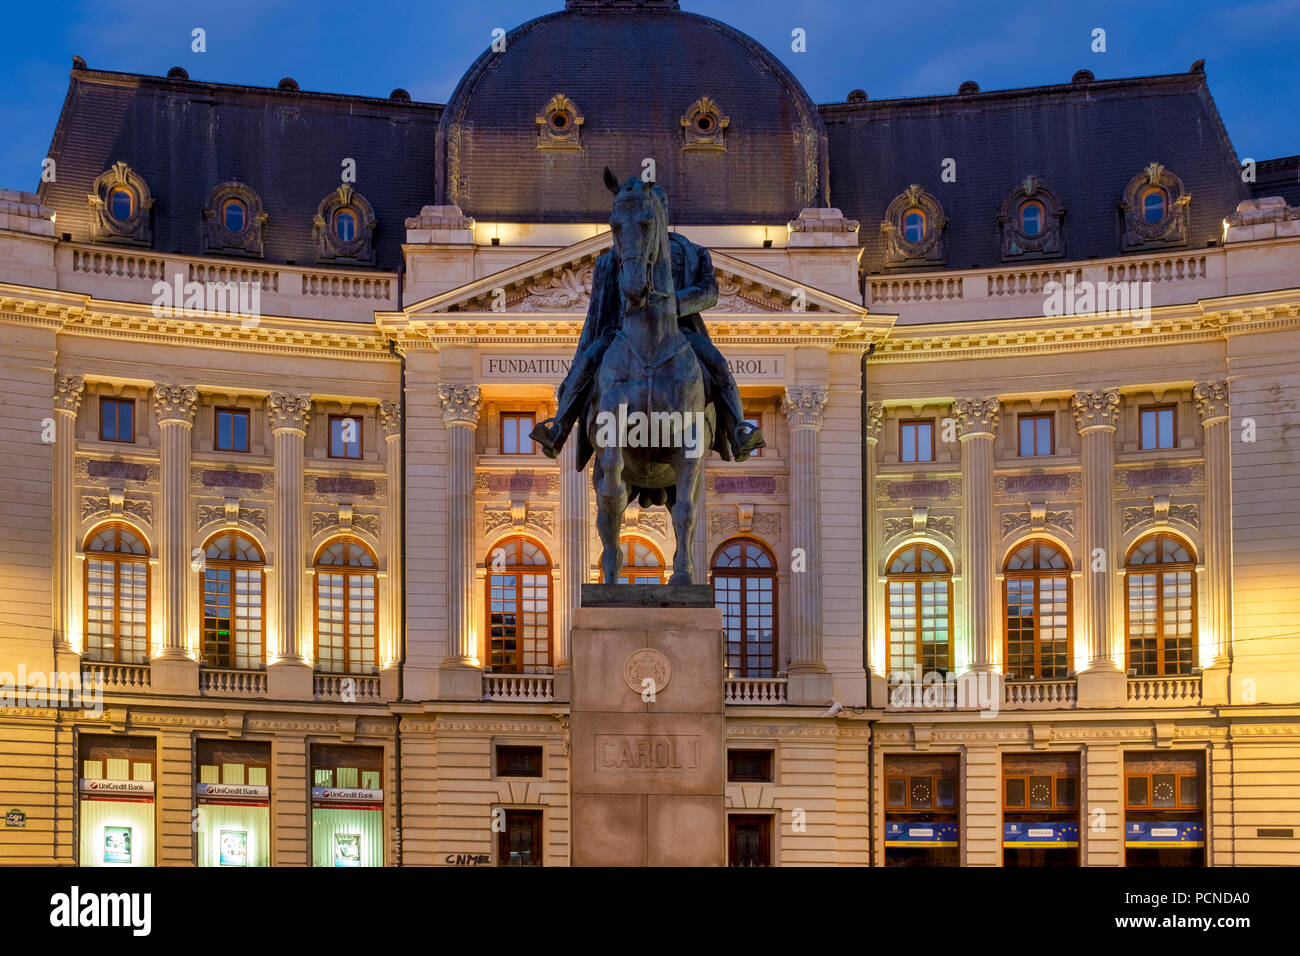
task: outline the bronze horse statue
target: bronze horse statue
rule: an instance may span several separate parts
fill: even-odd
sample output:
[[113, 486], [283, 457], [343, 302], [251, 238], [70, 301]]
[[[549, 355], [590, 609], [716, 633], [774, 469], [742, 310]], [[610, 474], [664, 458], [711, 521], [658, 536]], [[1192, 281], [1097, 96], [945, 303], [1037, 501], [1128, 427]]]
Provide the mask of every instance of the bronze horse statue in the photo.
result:
[[670, 510], [676, 543], [670, 584], [690, 584], [694, 572], [691, 546], [706, 454], [714, 445], [715, 409], [706, 392], [705, 380], [699, 359], [679, 325], [670, 247], [666, 195], [658, 185], [632, 176], [620, 186], [607, 169], [606, 183], [615, 195], [611, 219], [614, 263], [605, 280], [617, 284], [621, 323], [604, 354], [595, 376], [593, 397], [586, 412], [586, 433], [594, 452], [593, 486], [597, 497], [597, 527], [602, 545], [601, 566], [605, 581], [615, 583], [621, 570], [620, 530], [627, 504], [635, 497], [643, 504], [665, 504]]

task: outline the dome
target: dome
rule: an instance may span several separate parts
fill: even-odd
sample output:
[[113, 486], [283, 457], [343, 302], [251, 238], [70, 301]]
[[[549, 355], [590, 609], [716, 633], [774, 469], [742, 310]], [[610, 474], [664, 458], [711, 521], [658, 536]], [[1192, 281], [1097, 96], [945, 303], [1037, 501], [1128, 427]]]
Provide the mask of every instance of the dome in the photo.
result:
[[819, 112], [798, 81], [758, 42], [717, 21], [677, 9], [677, 3], [651, 0], [569, 0], [565, 10], [530, 21], [507, 34], [502, 51], [487, 50], [463, 77], [444, 112], [438, 132], [439, 198], [478, 219], [529, 222], [605, 221], [611, 200], [601, 178], [606, 165], [622, 178], [641, 173], [645, 157], [655, 160], [656, 178], [668, 195], [672, 220], [675, 224], [785, 222], [807, 206], [824, 206], [826, 139]]

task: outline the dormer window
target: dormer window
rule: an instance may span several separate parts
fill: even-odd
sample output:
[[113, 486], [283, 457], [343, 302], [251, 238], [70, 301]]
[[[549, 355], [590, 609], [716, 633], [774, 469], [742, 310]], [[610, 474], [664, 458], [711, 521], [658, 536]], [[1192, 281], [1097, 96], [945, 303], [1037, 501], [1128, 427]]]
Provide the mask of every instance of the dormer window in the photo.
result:
[[944, 261], [944, 234], [947, 224], [938, 200], [918, 185], [912, 185], [890, 203], [880, 228], [885, 248], [885, 265], [889, 268], [942, 265]]
[[705, 95], [691, 105], [679, 121], [683, 131], [683, 150], [726, 150], [725, 136], [730, 120], [716, 103]]
[[1166, 198], [1163, 189], [1153, 188], [1146, 191], [1142, 197], [1142, 213], [1144, 221], [1154, 224], [1159, 224], [1166, 216]]
[[342, 209], [335, 216], [335, 234], [341, 242], [350, 242], [355, 238], [357, 229], [357, 221], [355, 213], [349, 209]]
[[223, 221], [226, 229], [233, 233], [241, 233], [246, 225], [246, 209], [240, 200], [231, 199], [226, 202], [223, 209]]
[[536, 118], [538, 129], [538, 148], [561, 149], [581, 149], [580, 136], [584, 118], [575, 104], [562, 94], [556, 94], [543, 108]]
[[114, 187], [109, 194], [109, 214], [119, 222], [126, 222], [131, 218], [134, 208], [134, 195], [130, 190], [124, 187]]
[[1001, 236], [1001, 252], [1003, 260], [1055, 258], [1064, 255], [1062, 227], [1065, 212], [1057, 196], [1035, 175], [1028, 175], [1005, 197], [998, 219]]
[[1042, 204], [1036, 201], [1027, 201], [1020, 208], [1020, 230], [1027, 237], [1036, 237], [1042, 232], [1044, 216], [1044, 210]]
[[1124, 192], [1119, 208], [1123, 229], [1123, 247], [1125, 251], [1131, 251], [1187, 245], [1190, 196], [1179, 178], [1159, 163], [1151, 163], [1130, 181]]
[[903, 233], [908, 242], [919, 243], [923, 240], [926, 230], [926, 220], [925, 213], [918, 208], [912, 208], [905, 213], [903, 219]]
[[316, 262], [373, 266], [375, 258], [372, 236], [377, 224], [373, 208], [366, 199], [348, 184], [343, 184], [323, 199], [314, 218], [314, 236], [316, 247]]
[[148, 246], [152, 242], [151, 221], [152, 198], [145, 180], [124, 162], [119, 161], [96, 178], [87, 197], [92, 212], [91, 237], [94, 241], [125, 242]]
[[262, 210], [262, 203], [256, 192], [247, 185], [234, 181], [228, 181], [217, 186], [209, 195], [207, 204], [202, 211], [206, 251], [227, 254], [238, 254], [259, 257], [263, 254], [262, 229], [268, 217]]

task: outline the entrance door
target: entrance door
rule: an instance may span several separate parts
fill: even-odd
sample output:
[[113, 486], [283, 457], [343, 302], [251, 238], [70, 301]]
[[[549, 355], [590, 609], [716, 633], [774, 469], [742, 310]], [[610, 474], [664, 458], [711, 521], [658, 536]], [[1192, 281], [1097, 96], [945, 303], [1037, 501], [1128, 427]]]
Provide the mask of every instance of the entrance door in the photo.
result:
[[728, 865], [733, 867], [772, 866], [771, 839], [771, 815], [730, 815], [728, 819]]

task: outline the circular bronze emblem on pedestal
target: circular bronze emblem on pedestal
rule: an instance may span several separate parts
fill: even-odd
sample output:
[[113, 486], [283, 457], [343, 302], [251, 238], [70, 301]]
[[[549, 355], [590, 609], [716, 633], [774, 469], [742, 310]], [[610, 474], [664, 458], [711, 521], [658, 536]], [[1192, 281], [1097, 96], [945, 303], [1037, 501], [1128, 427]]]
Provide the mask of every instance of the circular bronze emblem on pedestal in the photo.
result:
[[657, 693], [663, 690], [668, 684], [671, 678], [671, 666], [667, 657], [660, 651], [648, 648], [639, 650], [630, 655], [623, 667], [623, 677], [627, 685], [634, 693], [641, 694], [647, 690]]

